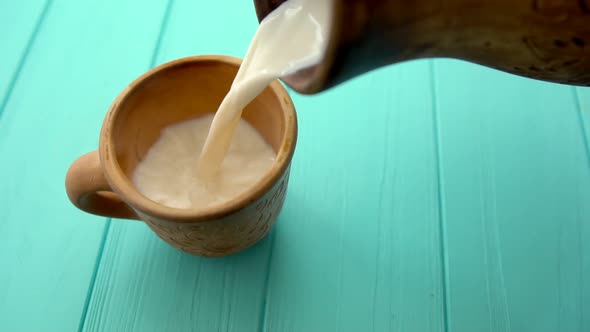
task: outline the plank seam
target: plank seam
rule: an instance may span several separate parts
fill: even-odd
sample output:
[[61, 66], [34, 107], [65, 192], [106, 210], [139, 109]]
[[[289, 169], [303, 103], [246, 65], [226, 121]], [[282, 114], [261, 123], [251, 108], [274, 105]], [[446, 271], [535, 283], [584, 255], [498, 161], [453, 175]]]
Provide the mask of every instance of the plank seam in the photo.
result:
[[48, 12], [53, 0], [47, 0], [38, 18], [34, 28], [28, 40], [25, 48], [20, 58], [16, 68], [12, 76], [8, 85], [4, 96], [0, 104], [0, 120], [9, 101], [17, 82], [21, 72], [28, 58], [33, 45], [36, 40], [38, 35], [45, 20]]
[[[572, 90], [574, 99], [574, 103], [577, 110], [578, 121], [580, 124], [580, 129], [582, 132], [582, 137], [584, 143], [587, 163], [590, 169], [590, 137], [587, 135], [590, 134], [590, 128], [587, 128], [584, 120], [581, 99], [578, 88], [572, 86]], [[582, 297], [582, 295], [580, 295], [579, 303], [581, 312], [584, 312], [584, 307]], [[578, 227], [582, 228], [581, 227], [582, 221], [582, 217], [580, 216], [579, 207], [578, 208]], [[584, 325], [583, 318], [582, 314], [579, 319], [580, 320], [579, 325], [583, 330]], [[584, 280], [584, 272], [582, 268], [581, 273], [580, 280]], [[579, 232], [580, 243], [582, 243], [582, 232]], [[583, 290], [580, 294], [584, 294]], [[580, 249], [580, 253], [583, 251]], [[581, 253], [579, 257], [582, 257]], [[582, 264], [581, 260], [579, 264]]]
[[99, 249], [95, 263], [93, 274], [92, 274], [87, 293], [78, 329], [79, 332], [83, 331], [86, 325], [87, 315], [91, 300], [94, 290], [98, 274], [98, 272], [103, 256], [112, 220], [111, 218], [107, 218], [100, 244]]
[[[371, 331], [375, 331], [375, 327], [377, 319], [377, 304], [379, 283], [380, 279], [379, 272], [379, 265], [382, 252], [382, 241], [381, 236], [384, 232], [384, 226], [382, 209], [384, 204], [384, 197], [383, 192], [386, 186], [387, 179], [386, 175], [387, 171], [387, 160], [389, 160], [389, 156], [390, 150], [388, 145], [389, 137], [389, 125], [391, 121], [390, 119], [393, 112], [390, 111], [386, 113], [384, 136], [384, 149], [383, 153], [384, 157], [384, 161], [381, 166], [381, 177], [379, 187], [379, 191], [382, 195], [379, 195], [378, 206], [379, 216], [377, 219], [377, 229], [378, 233], [376, 242], [375, 267], [376, 272], [375, 275], [372, 293], [372, 312], [373, 312], [371, 324]], [[395, 184], [396, 169], [394, 168], [392, 176]], [[395, 199], [391, 199], [390, 202], [395, 209]], [[396, 124], [400, 122], [397, 120]]]
[[[78, 330], [79, 332], [83, 331], [86, 325], [88, 312], [91, 300], [94, 294], [94, 291], [99, 268], [102, 260], [112, 220], [113, 219], [107, 218], [107, 224], [103, 232], [103, 237], [101, 241], [99, 252], [95, 265], [93, 273], [88, 290], [85, 303]], [[173, 0], [168, 0], [160, 26], [159, 32], [149, 65], [150, 68], [154, 67], [157, 59], [165, 31], [168, 24], [170, 14], [172, 8]], [[0, 117], [2, 115], [0, 107]]]
[[266, 325], [267, 307], [269, 295], [269, 285], [271, 269], [272, 259], [273, 254], [274, 250], [273, 250], [275, 239], [276, 233], [276, 229], [272, 231], [270, 240], [269, 249], [269, 253], [266, 266], [267, 266], [267, 270], [265, 278], [265, 285], [264, 289], [258, 326], [259, 326], [259, 331], [263, 332], [266, 331]]
[[160, 51], [162, 41], [164, 35], [167, 30], [169, 18], [172, 10], [174, 0], [168, 0], [167, 4], [162, 20], [158, 37], [152, 55], [150, 62], [150, 68], [154, 67], [157, 61]]
[[441, 284], [443, 299], [442, 303], [443, 319], [443, 328], [445, 332], [450, 332], [449, 323], [448, 310], [449, 306], [448, 291], [448, 272], [447, 268], [448, 262], [448, 258], [446, 244], [446, 230], [444, 216], [444, 205], [442, 171], [440, 128], [439, 123], [440, 123], [436, 82], [436, 73], [434, 60], [429, 60], [429, 66], [431, 81], [431, 90], [433, 101], [433, 120], [434, 140], [436, 160], [437, 197], [438, 210], [439, 232], [441, 271]]
[[590, 128], [586, 128], [585, 122], [583, 116], [581, 104], [581, 100], [580, 96], [576, 87], [572, 87], [573, 95], [574, 99], [574, 103], [577, 110], [577, 115], [581, 130], [588, 163], [590, 166], [590, 137], [588, 137], [587, 133], [590, 133]]

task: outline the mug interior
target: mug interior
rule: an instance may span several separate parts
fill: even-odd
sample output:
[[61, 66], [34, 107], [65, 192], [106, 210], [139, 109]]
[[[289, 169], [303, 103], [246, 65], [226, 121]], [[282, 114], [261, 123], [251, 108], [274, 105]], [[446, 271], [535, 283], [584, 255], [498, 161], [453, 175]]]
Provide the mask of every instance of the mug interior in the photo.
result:
[[283, 172], [291, 158], [296, 140], [296, 120], [293, 105], [285, 89], [276, 80], [243, 110], [242, 118], [252, 125], [272, 147], [277, 155], [275, 162], [268, 174], [251, 190], [219, 207], [214, 209], [194, 211], [168, 208], [150, 200], [137, 191], [130, 180], [137, 166], [160, 136], [161, 130], [170, 125], [197, 118], [210, 113], [214, 113], [229, 90], [240, 64], [240, 59], [222, 56], [199, 56], [174, 61], [156, 68], [139, 78], [127, 88], [115, 102], [105, 122], [101, 140], [101, 156], [107, 178], [109, 178], [114, 191], [121, 195], [131, 206], [155, 215], [161, 214], [163, 218], [207, 219], [207, 215], [223, 214], [225, 210], [238, 209], [264, 193]]

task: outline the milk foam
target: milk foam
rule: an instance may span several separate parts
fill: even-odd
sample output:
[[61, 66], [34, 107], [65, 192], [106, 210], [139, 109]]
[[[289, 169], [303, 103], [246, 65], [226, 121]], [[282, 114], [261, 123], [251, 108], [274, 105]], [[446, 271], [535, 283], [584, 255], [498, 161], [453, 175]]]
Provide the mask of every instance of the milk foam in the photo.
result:
[[214, 115], [207, 115], [202, 117], [170, 126], [163, 130], [159, 139], [150, 149], [136, 169], [132, 180], [138, 190], [144, 195], [154, 201], [166, 206], [183, 209], [208, 207], [220, 204], [232, 199], [255, 185], [270, 169], [275, 159], [275, 152], [254, 127], [245, 121], [240, 119], [236, 127], [235, 136], [231, 143], [227, 154], [221, 165], [219, 172], [214, 177], [205, 179], [197, 176], [195, 166], [209, 130]]
[[175, 125], [165, 129], [159, 139], [135, 170], [133, 181], [138, 190], [150, 199], [170, 207], [187, 209], [208, 207], [226, 202], [255, 185], [270, 169], [275, 157], [274, 152], [256, 130], [240, 119], [242, 111], [258, 94], [274, 80], [314, 65], [322, 60], [325, 52], [331, 17], [332, 0], [288, 0], [270, 14], [261, 22], [229, 92], [219, 107], [215, 115]]

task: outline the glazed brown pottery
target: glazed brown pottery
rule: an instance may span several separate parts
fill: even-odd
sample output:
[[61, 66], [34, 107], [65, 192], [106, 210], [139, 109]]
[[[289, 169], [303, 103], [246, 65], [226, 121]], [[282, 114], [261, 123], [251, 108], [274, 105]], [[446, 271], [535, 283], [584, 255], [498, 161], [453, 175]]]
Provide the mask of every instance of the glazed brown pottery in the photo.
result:
[[[573, 85], [590, 86], [590, 0], [395, 0], [334, 0], [334, 14], [326, 57], [319, 65], [282, 79], [297, 92], [308, 94], [320, 92], [371, 70], [394, 63], [423, 58], [453, 58], [468, 61], [529, 78]], [[286, 0], [254, 0], [258, 19], [260, 20]]]

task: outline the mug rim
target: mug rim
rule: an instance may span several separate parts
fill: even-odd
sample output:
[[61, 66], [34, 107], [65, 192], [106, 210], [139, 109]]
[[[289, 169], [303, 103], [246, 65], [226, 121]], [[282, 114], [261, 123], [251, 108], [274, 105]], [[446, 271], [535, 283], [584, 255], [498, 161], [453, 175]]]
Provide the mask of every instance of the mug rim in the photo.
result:
[[277, 80], [273, 81], [268, 87], [278, 99], [285, 123], [285, 128], [276, 157], [269, 171], [252, 187], [233, 198], [221, 204], [210, 207], [194, 209], [181, 209], [165, 206], [150, 199], [139, 192], [129, 177], [125, 175], [117, 160], [114, 137], [112, 129], [120, 114], [120, 107], [133, 91], [142, 87], [145, 81], [164, 72], [188, 63], [205, 62], [218, 62], [239, 67], [242, 60], [235, 57], [223, 55], [200, 55], [181, 58], [164, 63], [149, 70], [135, 79], [116, 97], [108, 111], [102, 127], [99, 142], [99, 152], [101, 164], [106, 178], [113, 191], [119, 195], [122, 200], [137, 212], [163, 220], [177, 222], [201, 222], [210, 221], [233, 214], [248, 206], [266, 194], [280, 179], [283, 174], [287, 171], [293, 156], [297, 139], [297, 117], [295, 108], [291, 98], [284, 86]]

